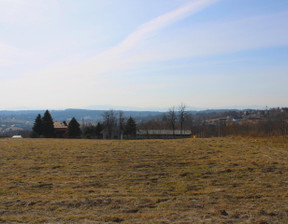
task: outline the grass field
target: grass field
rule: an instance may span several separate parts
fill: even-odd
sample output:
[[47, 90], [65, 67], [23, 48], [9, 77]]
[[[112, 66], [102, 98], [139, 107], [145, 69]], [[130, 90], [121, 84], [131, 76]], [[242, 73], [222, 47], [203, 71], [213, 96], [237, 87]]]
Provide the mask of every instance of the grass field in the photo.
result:
[[213, 138], [209, 139], [155, 140], [126, 141], [45, 139], [0, 139], [0, 223], [135, 223], [256, 223], [260, 224], [271, 223], [288, 223], [288, 140], [283, 138]]

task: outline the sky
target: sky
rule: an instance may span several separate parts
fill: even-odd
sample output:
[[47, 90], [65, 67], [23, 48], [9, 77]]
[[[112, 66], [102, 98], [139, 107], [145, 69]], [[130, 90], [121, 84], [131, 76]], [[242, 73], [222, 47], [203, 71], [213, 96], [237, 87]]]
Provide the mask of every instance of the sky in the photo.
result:
[[117, 0], [0, 0], [0, 109], [54, 109], [79, 108], [108, 107], [119, 107], [147, 109], [152, 108], [167, 108], [183, 104], [195, 108], [288, 107], [288, 0]]

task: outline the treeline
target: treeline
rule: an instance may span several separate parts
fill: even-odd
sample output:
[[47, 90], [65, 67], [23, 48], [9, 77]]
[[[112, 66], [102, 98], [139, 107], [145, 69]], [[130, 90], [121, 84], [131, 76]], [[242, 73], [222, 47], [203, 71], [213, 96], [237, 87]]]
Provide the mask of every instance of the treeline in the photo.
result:
[[61, 133], [60, 137], [75, 138], [88, 138], [103, 139], [101, 138], [110, 139], [132, 139], [136, 137], [137, 125], [135, 121], [132, 117], [127, 118], [123, 116], [123, 111], [116, 112], [113, 110], [107, 111], [103, 113], [103, 122], [98, 122], [96, 125], [92, 123], [83, 123], [81, 127], [75, 117], [72, 118], [70, 122], [63, 121], [57, 123], [61, 123], [62, 127], [54, 127], [54, 122], [50, 113], [47, 109], [42, 117], [40, 113], [36, 118], [32, 130], [30, 137], [36, 138], [40, 137], [49, 138], [53, 138], [59, 136], [59, 132]]
[[[177, 107], [171, 107], [167, 112], [157, 116], [152, 117], [147, 121], [138, 121], [138, 125], [133, 117], [125, 117], [123, 112], [111, 110], [103, 112], [102, 116], [102, 120], [97, 123], [86, 123], [82, 122], [81, 126], [74, 117], [69, 123], [67, 121], [67, 131], [66, 136], [69, 138], [116, 139], [133, 139], [137, 137], [137, 130], [172, 130], [177, 132], [187, 130], [191, 131], [193, 136], [202, 137], [248, 136], [274, 136], [287, 135], [288, 131], [288, 108], [274, 108], [267, 110], [242, 110], [220, 111], [191, 112], [186, 110], [186, 105], [182, 104]], [[32, 137], [43, 137], [50, 138], [55, 137], [55, 129], [53, 125], [53, 119], [48, 110], [41, 116], [40, 114], [36, 117], [33, 128]]]
[[272, 108], [268, 110], [250, 110], [238, 111], [234, 110], [221, 112], [209, 111], [193, 113], [186, 111], [185, 105], [180, 105], [178, 108], [172, 107], [158, 119], [152, 119], [139, 125], [139, 129], [150, 130], [159, 130], [157, 129], [166, 130], [191, 130], [192, 134], [198, 137], [214, 137], [237, 136], [280, 136], [288, 134], [288, 108]]
[[124, 116], [122, 111], [115, 112], [114, 110], [111, 110], [104, 112], [102, 116], [102, 123], [98, 122], [98, 124], [96, 125], [89, 123], [91, 124], [83, 124], [82, 131], [83, 129], [83, 133], [82, 137], [84, 138], [113, 139], [132, 139], [136, 138], [137, 125], [134, 118], [130, 117], [128, 118]]
[[182, 130], [180, 131], [187, 130], [191, 130], [192, 124], [193, 123], [192, 119], [193, 119], [191, 114], [186, 109], [186, 105], [182, 104], [177, 107], [175, 106], [169, 108], [168, 112], [164, 113], [163, 114], [163, 115], [155, 119], [152, 119], [146, 122], [141, 122], [143, 123], [139, 124], [139, 129], [146, 130], [174, 130], [172, 131], [178, 130]]

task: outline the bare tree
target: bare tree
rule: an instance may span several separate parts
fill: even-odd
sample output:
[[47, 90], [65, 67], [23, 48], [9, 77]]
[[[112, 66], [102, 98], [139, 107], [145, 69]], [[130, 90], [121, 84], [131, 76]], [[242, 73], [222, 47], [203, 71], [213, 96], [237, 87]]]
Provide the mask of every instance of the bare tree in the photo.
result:
[[175, 107], [173, 107], [169, 109], [167, 116], [167, 118], [170, 124], [173, 131], [173, 136], [175, 135], [176, 123], [177, 117], [175, 109]]
[[125, 119], [123, 111], [119, 111], [118, 116], [119, 114], [119, 138], [122, 139], [123, 137], [124, 132], [125, 128]]
[[183, 133], [183, 128], [185, 120], [187, 114], [186, 109], [186, 105], [182, 103], [181, 104], [178, 109], [179, 109], [178, 113], [180, 126], [181, 134], [183, 134], [182, 131]]
[[114, 110], [110, 110], [105, 112], [104, 111], [103, 118], [103, 123], [104, 127], [107, 132], [109, 140], [110, 138], [111, 140], [113, 136], [112, 135], [115, 131], [117, 125], [116, 118], [116, 112], [115, 114]]

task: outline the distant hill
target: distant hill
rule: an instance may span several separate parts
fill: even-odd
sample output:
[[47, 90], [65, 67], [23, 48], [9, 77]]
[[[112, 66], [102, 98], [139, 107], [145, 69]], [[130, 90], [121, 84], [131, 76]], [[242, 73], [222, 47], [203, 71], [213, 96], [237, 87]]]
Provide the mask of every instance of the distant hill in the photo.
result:
[[[65, 110], [50, 110], [50, 112], [53, 118], [53, 120], [58, 121], [65, 121], [69, 120], [73, 117], [75, 117], [78, 121], [93, 122], [101, 121], [103, 113], [107, 110], [96, 110], [74, 109], [67, 109]], [[7, 119], [17, 121], [21, 121], [34, 122], [35, 119], [38, 114], [44, 115], [45, 110], [17, 110], [15, 111], [3, 110], [1, 111], [0, 112], [0, 121], [7, 120]], [[125, 117], [133, 116], [136, 119], [140, 120], [155, 116], [162, 115], [162, 112], [144, 111], [123, 111]], [[115, 110], [115, 112], [119, 112], [117, 111]]]
[[[52, 116], [54, 121], [69, 121], [74, 117], [80, 122], [84, 121], [85, 122], [97, 122], [102, 120], [103, 115], [106, 110], [99, 110], [77, 109], [66, 109], [64, 110], [49, 110]], [[8, 120], [13, 121], [18, 121], [33, 122], [38, 114], [44, 115], [45, 110], [0, 110], [0, 121]], [[152, 111], [122, 111], [125, 117], [133, 117], [138, 122], [150, 120], [154, 118], [158, 118], [166, 112]], [[188, 111], [188, 113], [193, 114], [199, 114], [220, 113], [230, 111], [240, 111], [235, 109], [210, 109], [212, 110], [192, 111]], [[114, 110], [115, 112], [119, 112], [119, 110]]]

